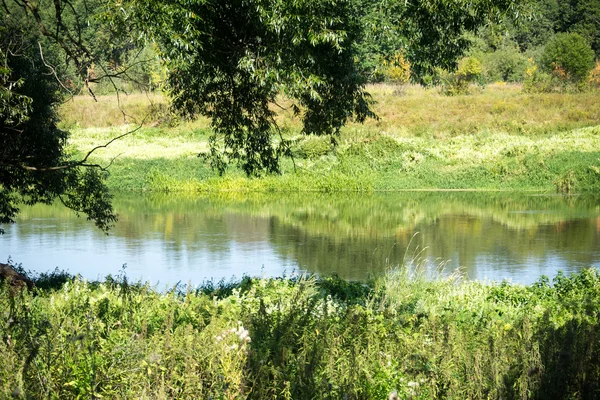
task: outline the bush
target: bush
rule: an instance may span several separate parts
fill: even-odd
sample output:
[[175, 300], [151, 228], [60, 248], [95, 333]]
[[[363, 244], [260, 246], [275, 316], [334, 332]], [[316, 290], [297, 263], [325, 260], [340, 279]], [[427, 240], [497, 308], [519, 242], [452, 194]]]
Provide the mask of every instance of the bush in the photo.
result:
[[387, 82], [403, 85], [409, 83], [411, 76], [411, 66], [410, 62], [406, 59], [402, 53], [396, 53], [391, 60], [384, 62], [383, 74]]
[[486, 53], [482, 55], [483, 72], [486, 82], [496, 82], [500, 81], [509, 82], [519, 82], [523, 80], [527, 66], [527, 59], [516, 47], [512, 48], [507, 47], [490, 53]]
[[470, 84], [476, 82], [482, 83], [482, 74], [483, 70], [481, 61], [476, 57], [471, 56], [460, 59], [455, 73], [449, 73], [445, 71], [440, 71], [439, 73], [442, 86], [441, 88], [441, 92], [446, 95], [453, 95], [468, 94]]
[[525, 73], [525, 78], [523, 88], [524, 92], [529, 93], [546, 93], [554, 91], [557, 85], [556, 79], [551, 75], [539, 70], [539, 69], [532, 58], [529, 58]]
[[297, 157], [305, 159], [316, 159], [327, 154], [331, 150], [333, 146], [330, 138], [326, 136], [309, 136], [300, 140], [299, 142], [292, 146], [292, 153]]
[[587, 79], [589, 72], [592, 68], [594, 63], [594, 53], [590, 45], [581, 35], [574, 33], [559, 33], [550, 40], [545, 47], [543, 52], [541, 61], [542, 65], [548, 73], [552, 73], [562, 81], [578, 84], [583, 82]]

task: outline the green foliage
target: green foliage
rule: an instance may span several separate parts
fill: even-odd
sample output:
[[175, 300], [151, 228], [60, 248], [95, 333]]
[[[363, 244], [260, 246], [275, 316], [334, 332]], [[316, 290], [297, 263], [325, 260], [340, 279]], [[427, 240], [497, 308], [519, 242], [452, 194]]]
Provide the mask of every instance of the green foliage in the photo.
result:
[[564, 7], [568, 7], [568, 2], [564, 1], [550, 0], [534, 0], [525, 2], [525, 17], [517, 20], [516, 23], [509, 23], [507, 27], [511, 37], [518, 45], [521, 50], [526, 51], [542, 46], [553, 36], [557, 28], [557, 21], [563, 11]]
[[446, 95], [460, 95], [469, 93], [469, 87], [473, 82], [481, 82], [483, 69], [481, 61], [476, 57], [470, 56], [459, 59], [457, 70], [453, 73], [448, 73], [447, 71], [441, 70], [439, 74], [441, 82], [441, 92]]
[[307, 159], [316, 159], [329, 153], [332, 149], [333, 145], [330, 138], [325, 137], [309, 136], [300, 140], [291, 147], [292, 154], [296, 157]]
[[523, 85], [523, 91], [527, 93], [549, 93], [555, 91], [558, 84], [557, 78], [547, 73], [539, 70], [533, 59], [529, 58]]
[[559, 11], [555, 19], [556, 32], [571, 32], [579, 34], [590, 44], [597, 57], [600, 56], [600, 25], [599, 21], [600, 15], [600, 4], [594, 0], [564, 0], [557, 2], [559, 6]]
[[400, 85], [409, 83], [411, 78], [410, 62], [406, 59], [402, 53], [397, 53], [388, 61], [384, 62], [383, 70], [383, 74], [387, 82]]
[[499, 82], [520, 82], [524, 80], [527, 64], [527, 58], [515, 47], [506, 47], [490, 53], [486, 53], [481, 55], [482, 62], [483, 76], [488, 83]]
[[580, 35], [574, 33], [559, 33], [552, 38], [546, 45], [543, 52], [541, 62], [547, 72], [552, 73], [561, 80], [577, 84], [585, 82], [594, 63], [594, 53], [587, 41]]
[[457, 60], [461, 57], [471, 44], [465, 33], [475, 33], [480, 27], [503, 18], [511, 19], [523, 5], [510, 0], [495, 1], [481, 0], [473, 2], [460, 2], [443, 0], [431, 1], [416, 1], [408, 2], [401, 0], [378, 1], [374, 0], [357, 0], [361, 7], [364, 35], [357, 44], [361, 68], [370, 80], [380, 82], [383, 78], [381, 60], [390, 60], [396, 53], [401, 52], [410, 64], [413, 81], [425, 83], [426, 78], [433, 75], [436, 68], [451, 70], [455, 69]]
[[140, 283], [129, 283], [125, 276], [110, 277], [104, 282], [91, 284], [74, 278], [58, 289], [10, 294], [7, 285], [0, 286], [0, 302], [4, 315], [0, 328], [0, 391], [3, 397], [32, 398], [139, 398], [345, 398], [384, 399], [394, 390], [402, 398], [571, 398], [593, 399], [599, 395], [598, 310], [600, 303], [600, 276], [595, 268], [567, 277], [559, 272], [552, 283], [546, 277], [529, 286], [461, 281], [454, 276], [429, 280], [413, 269], [401, 269], [376, 282], [364, 284], [332, 278], [261, 279], [247, 278], [238, 283], [202, 286], [198, 289], [179, 287], [162, 294]]
[[59, 92], [60, 83], [57, 79], [58, 70], [51, 71], [48, 65], [57, 55], [47, 50], [43, 59], [38, 47], [42, 39], [33, 32], [26, 31], [32, 26], [23, 26], [21, 21], [15, 21], [18, 15], [8, 15], [0, 27], [0, 58], [3, 66], [0, 72], [0, 92], [1, 96], [0, 127], [0, 216], [0, 223], [13, 222], [21, 204], [49, 203], [59, 197], [70, 207], [79, 212], [83, 212], [102, 229], [106, 230], [117, 220], [110, 203], [111, 198], [103, 181], [95, 166], [72, 160], [65, 150], [68, 133], [57, 128], [56, 108], [62, 98]]

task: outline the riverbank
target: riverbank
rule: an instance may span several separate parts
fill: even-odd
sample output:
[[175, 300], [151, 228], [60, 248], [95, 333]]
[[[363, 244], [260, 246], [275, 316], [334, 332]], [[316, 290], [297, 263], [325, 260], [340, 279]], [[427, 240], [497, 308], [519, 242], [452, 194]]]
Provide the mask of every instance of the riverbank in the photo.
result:
[[[113, 190], [204, 192], [233, 191], [361, 191], [365, 192], [425, 189], [466, 190], [509, 190], [555, 192], [600, 191], [600, 102], [596, 93], [564, 94], [523, 94], [518, 86], [491, 86], [471, 96], [446, 97], [434, 91], [411, 86], [401, 92], [388, 86], [375, 86], [370, 88], [376, 102], [375, 110], [381, 119], [368, 121], [365, 125], [351, 124], [343, 129], [334, 147], [327, 138], [299, 136], [299, 122], [282, 110], [278, 116], [285, 138], [292, 141], [292, 156], [281, 160], [281, 174], [249, 178], [233, 165], [222, 178], [211, 170], [207, 157], [210, 128], [206, 119], [168, 128], [165, 119], [166, 106], [162, 97], [155, 97], [151, 107], [143, 106], [142, 99], [131, 98], [131, 114], [141, 121], [143, 113], [150, 110], [155, 127], [147, 127], [96, 152], [94, 160], [105, 165], [111, 162], [109, 184]], [[82, 154], [133, 127], [88, 127], [123, 123], [123, 115], [114, 110], [114, 99], [102, 99], [97, 111], [84, 99], [79, 98], [62, 111], [71, 115], [87, 115], [80, 121], [64, 118], [63, 124], [72, 131], [70, 146], [75, 153]]]
[[332, 278], [258, 279], [246, 278], [236, 283], [207, 284], [199, 288], [179, 287], [163, 294], [143, 284], [133, 284], [122, 277], [110, 277], [98, 284], [72, 280], [60, 287], [61, 275], [47, 276], [36, 281], [40, 289], [33, 295], [24, 291], [13, 297], [6, 286], [0, 288], [0, 305], [7, 315], [0, 327], [0, 393], [7, 398], [90, 398], [318, 398], [383, 399], [396, 390], [400, 398], [571, 398], [592, 399], [600, 396], [598, 312], [600, 305], [600, 275], [592, 269], [567, 277], [558, 274], [551, 283], [545, 278], [530, 286], [463, 281], [457, 276], [424, 279], [418, 272], [396, 272], [365, 285]]

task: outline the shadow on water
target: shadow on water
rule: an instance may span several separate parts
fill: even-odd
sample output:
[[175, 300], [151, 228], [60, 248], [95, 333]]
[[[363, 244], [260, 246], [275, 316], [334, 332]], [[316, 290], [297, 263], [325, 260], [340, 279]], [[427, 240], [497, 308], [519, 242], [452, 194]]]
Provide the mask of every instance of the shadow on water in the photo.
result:
[[[275, 276], [292, 269], [326, 275], [335, 273], [344, 278], [360, 280], [377, 275], [418, 255], [418, 261], [434, 268], [442, 264], [448, 269], [462, 268], [469, 278], [500, 280], [506, 278], [530, 283], [543, 274], [553, 276], [559, 268], [569, 273], [587, 266], [600, 265], [600, 199], [589, 196], [548, 196], [521, 194], [445, 192], [408, 192], [366, 195], [349, 193], [334, 195], [313, 193], [261, 195], [233, 194], [214, 196], [180, 197], [163, 195], [141, 196], [120, 196], [114, 202], [121, 219], [107, 239], [84, 219], [78, 219], [60, 205], [25, 208], [17, 225], [5, 227], [7, 234], [1, 238], [1, 257], [11, 256], [19, 263], [33, 248], [43, 256], [43, 249], [52, 249], [56, 265], [78, 273], [80, 267], [68, 263], [81, 263], [88, 257], [104, 257], [97, 264], [120, 266], [126, 261], [134, 275], [137, 270], [168, 279], [199, 281], [207, 277], [240, 277], [245, 273]], [[41, 262], [30, 258], [31, 267]], [[157, 269], [168, 270], [162, 276]]]

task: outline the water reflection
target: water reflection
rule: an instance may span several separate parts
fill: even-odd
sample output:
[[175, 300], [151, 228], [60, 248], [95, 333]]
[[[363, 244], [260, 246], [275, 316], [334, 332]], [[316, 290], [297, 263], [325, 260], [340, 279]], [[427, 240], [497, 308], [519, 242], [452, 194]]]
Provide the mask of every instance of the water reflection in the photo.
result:
[[433, 269], [445, 264], [447, 271], [461, 267], [470, 278], [532, 282], [543, 274], [553, 276], [560, 269], [569, 273], [588, 266], [600, 266], [600, 199], [593, 197], [572, 197], [485, 193], [437, 193], [414, 192], [404, 193], [363, 195], [349, 194], [331, 196], [319, 194], [229, 196], [188, 198], [171, 196], [121, 197], [114, 202], [121, 219], [108, 237], [84, 219], [78, 219], [61, 206], [36, 206], [24, 210], [17, 224], [4, 227], [6, 234], [0, 238], [0, 258], [10, 256], [26, 268], [43, 271], [59, 266], [92, 279], [116, 272], [126, 263], [128, 275], [166, 284], [181, 281], [228, 278], [245, 274], [275, 276], [296, 270], [325, 274], [336, 273], [345, 278], [364, 279], [410, 260]]

